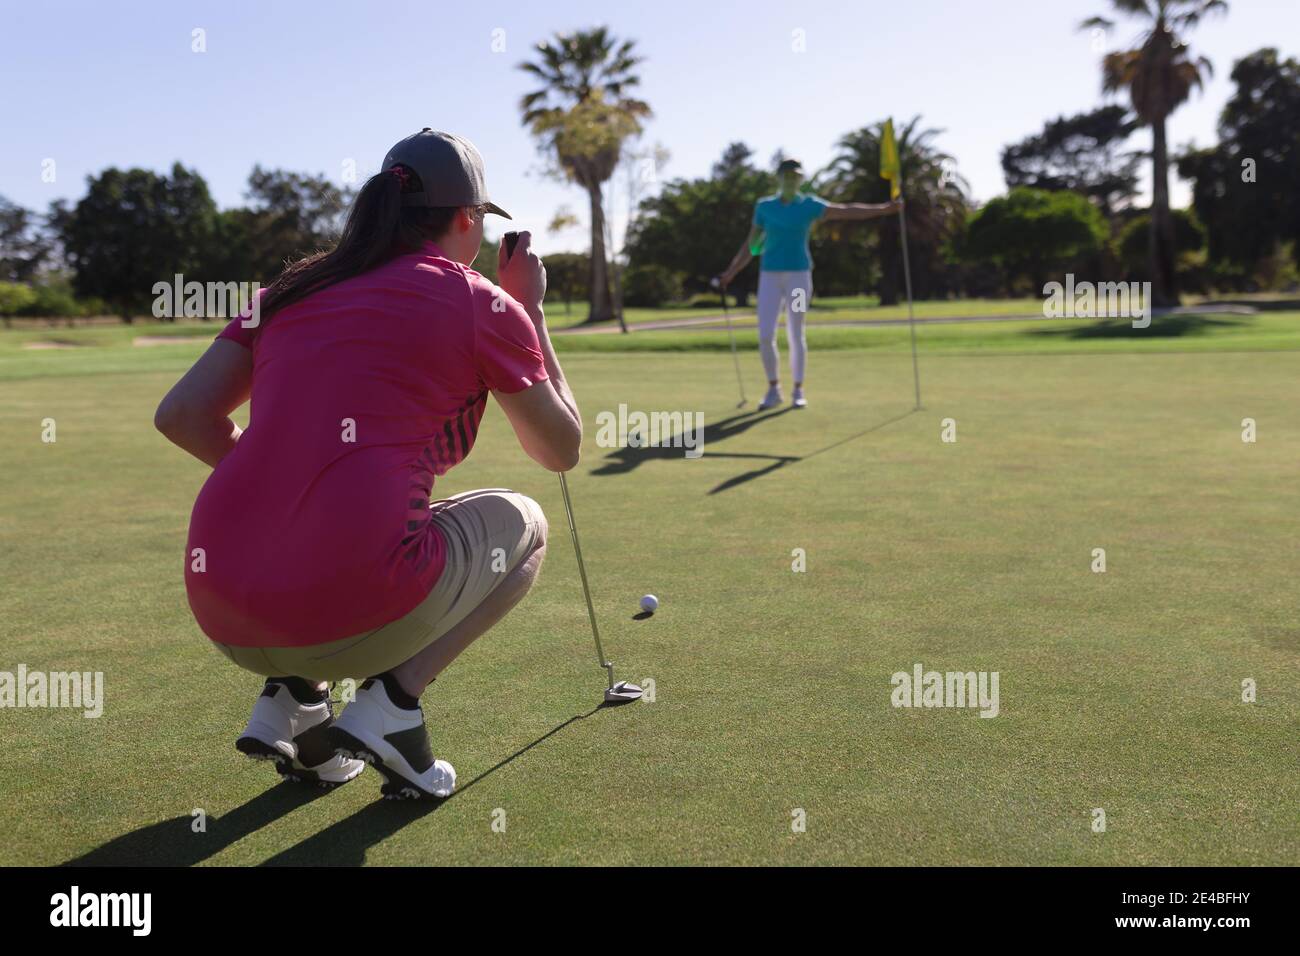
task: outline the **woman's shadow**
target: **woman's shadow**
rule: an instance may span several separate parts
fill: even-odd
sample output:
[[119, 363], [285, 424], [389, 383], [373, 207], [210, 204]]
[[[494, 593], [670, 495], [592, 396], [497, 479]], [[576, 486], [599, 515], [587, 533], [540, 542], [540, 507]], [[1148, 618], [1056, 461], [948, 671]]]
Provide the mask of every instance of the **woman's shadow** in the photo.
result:
[[[720, 453], [707, 450], [715, 444], [742, 434], [760, 423], [772, 420], [793, 410], [790, 405], [769, 413], [744, 412], [705, 426], [702, 436], [697, 436], [703, 457], [716, 458], [758, 459], [772, 463], [764, 467], [729, 479], [710, 490], [709, 494], [715, 494], [771, 472], [787, 464], [800, 460], [797, 456], [775, 455], [756, 453]], [[680, 432], [670, 437], [661, 437], [657, 445], [629, 443], [606, 455], [602, 464], [590, 473], [597, 476], [628, 474], [643, 463], [652, 460], [684, 458], [685, 434]]]
[[297, 784], [283, 782], [220, 817], [206, 816], [202, 830], [195, 829], [199, 817], [186, 815], [147, 825], [113, 839], [105, 844], [63, 864], [70, 867], [135, 866], [183, 867], [195, 865], [213, 856], [259, 829], [325, 795], [326, 791], [308, 788]]
[[[61, 865], [68, 867], [133, 866], [185, 867], [199, 864], [278, 819], [327, 795], [325, 791], [283, 782], [220, 817], [207, 816], [204, 831], [195, 832], [195, 816], [180, 816], [138, 828]], [[450, 798], [438, 801], [400, 801], [378, 800], [265, 861], [262, 866], [355, 866], [363, 864], [368, 849], [437, 809], [574, 722], [590, 717], [608, 706], [602, 704], [588, 712], [572, 716], [456, 790]]]
[[[707, 451], [709, 445], [742, 434], [759, 423], [769, 421], [794, 409], [790, 406], [768, 413], [742, 413], [705, 427], [703, 434], [703, 457], [716, 458], [755, 459], [770, 463], [756, 469], [739, 474], [716, 485], [707, 494], [714, 495], [769, 474], [790, 464], [800, 462], [832, 450], [905, 419], [921, 409], [913, 409], [886, 419], [815, 451], [802, 455], [779, 455], [755, 453], [723, 453]], [[661, 441], [657, 446], [633, 445], [618, 448], [605, 457], [604, 464], [592, 471], [592, 475], [603, 476], [629, 473], [645, 461], [683, 457], [681, 434]]]

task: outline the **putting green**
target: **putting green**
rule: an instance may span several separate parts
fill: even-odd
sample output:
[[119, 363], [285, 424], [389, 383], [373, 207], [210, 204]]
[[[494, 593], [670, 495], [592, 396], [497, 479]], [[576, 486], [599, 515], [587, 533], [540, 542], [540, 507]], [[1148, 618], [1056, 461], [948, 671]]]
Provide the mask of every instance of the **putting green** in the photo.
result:
[[[727, 354], [569, 354], [563, 358], [587, 420], [589, 444], [570, 484], [606, 648], [623, 677], [654, 686], [655, 700], [594, 712], [602, 688], [556, 480], [525, 461], [497, 408], [489, 409], [474, 453], [439, 489], [508, 485], [538, 498], [552, 520], [550, 551], [538, 587], [510, 617], [448, 669], [425, 700], [436, 751], [458, 767], [462, 791], [438, 809], [380, 802], [374, 772], [324, 797], [290, 787], [232, 749], [260, 684], [211, 651], [187, 611], [181, 575], [186, 518], [205, 471], [151, 430], [152, 409], [193, 351], [118, 346], [24, 354], [6, 382], [0, 423], [4, 470], [0, 669], [103, 671], [104, 716], [89, 720], [70, 710], [1, 710], [0, 864], [66, 862], [253, 864], [651, 863], [1294, 864], [1300, 856], [1296, 583], [1300, 576], [1295, 352], [1108, 353], [1083, 344], [1071, 354], [922, 355], [926, 409], [912, 413], [910, 357], [882, 350], [812, 353], [808, 410], [738, 418]], [[595, 415], [623, 404], [642, 411], [703, 411], [708, 429], [700, 461], [666, 449], [595, 448]], [[891, 674], [924, 669], [999, 673], [999, 714], [891, 707]], [[652, 619], [634, 620], [639, 596], [652, 591], [663, 603]], [[753, 353], [743, 356], [752, 403], [761, 386]], [[41, 419], [56, 419], [57, 442], [40, 442]], [[1241, 442], [1244, 417], [1258, 421], [1258, 442]], [[942, 419], [955, 419], [957, 442], [941, 442]], [[1093, 549], [1106, 549], [1107, 572], [1092, 573]], [[1093, 832], [1094, 808], [1105, 810], [1106, 832]], [[1255, 703], [1242, 702], [1243, 680], [1258, 687]]]

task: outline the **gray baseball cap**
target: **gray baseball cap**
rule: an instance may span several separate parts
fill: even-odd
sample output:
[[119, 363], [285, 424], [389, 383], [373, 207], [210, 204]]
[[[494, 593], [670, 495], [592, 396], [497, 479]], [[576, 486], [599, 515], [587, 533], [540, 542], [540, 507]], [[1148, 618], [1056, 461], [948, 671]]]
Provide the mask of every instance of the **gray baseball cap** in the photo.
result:
[[462, 137], [426, 128], [403, 139], [390, 149], [384, 159], [381, 168], [386, 170], [399, 163], [407, 166], [419, 176], [424, 192], [403, 194], [403, 206], [441, 207], [486, 205], [487, 211], [511, 219], [510, 215], [489, 200], [485, 185], [482, 157], [472, 143]]

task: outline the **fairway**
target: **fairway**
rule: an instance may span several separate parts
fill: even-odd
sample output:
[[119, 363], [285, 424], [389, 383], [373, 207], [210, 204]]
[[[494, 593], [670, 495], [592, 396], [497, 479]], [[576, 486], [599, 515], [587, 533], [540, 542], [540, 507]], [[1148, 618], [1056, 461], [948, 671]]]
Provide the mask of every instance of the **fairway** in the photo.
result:
[[[207, 471], [152, 430], [152, 410], [198, 348], [113, 345], [62, 352], [4, 353], [0, 435], [8, 479], [0, 506], [3, 669], [103, 671], [106, 701], [97, 720], [69, 710], [8, 710], [1, 721], [0, 864], [114, 863], [139, 864], [1294, 864], [1300, 856], [1299, 665], [1296, 351], [1113, 351], [1080, 340], [1064, 352], [921, 354], [925, 409], [912, 411], [911, 359], [902, 351], [850, 348], [810, 354], [808, 410], [753, 413], [761, 382], [755, 353], [742, 353], [751, 408], [737, 413], [730, 357], [720, 352], [561, 352], [587, 427], [587, 446], [569, 481], [603, 637], [620, 677], [654, 685], [655, 701], [597, 711], [602, 687], [556, 479], [527, 460], [495, 406], [485, 416], [475, 451], [437, 492], [507, 485], [538, 499], [551, 521], [550, 548], [538, 585], [521, 606], [442, 675], [423, 700], [434, 747], [459, 770], [460, 791], [439, 807], [380, 802], [374, 771], [324, 796], [286, 784], [233, 749], [262, 681], [227, 664], [195, 627], [181, 572], [189, 510]], [[674, 450], [597, 448], [595, 415], [628, 408], [705, 413], [704, 458]], [[923, 669], [999, 672], [1000, 713], [891, 707], [891, 674]], [[663, 602], [653, 618], [634, 620], [643, 593]], [[1258, 442], [1242, 442], [1242, 419], [1257, 420]], [[44, 418], [57, 421], [57, 442], [40, 441]], [[1106, 549], [1106, 573], [1092, 572], [1095, 548]], [[942, 420], [955, 420], [956, 442], [941, 441]], [[1242, 702], [1242, 681], [1257, 685], [1258, 700]], [[1106, 832], [1093, 832], [1094, 809], [1105, 810]]]

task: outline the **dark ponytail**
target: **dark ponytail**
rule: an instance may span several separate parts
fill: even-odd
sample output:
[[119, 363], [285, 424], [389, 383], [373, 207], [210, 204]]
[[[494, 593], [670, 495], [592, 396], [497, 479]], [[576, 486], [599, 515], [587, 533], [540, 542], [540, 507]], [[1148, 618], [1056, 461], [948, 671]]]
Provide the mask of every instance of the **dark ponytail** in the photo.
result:
[[423, 186], [415, 172], [403, 165], [382, 171], [368, 179], [356, 197], [338, 242], [334, 249], [313, 254], [287, 265], [266, 289], [259, 311], [263, 319], [323, 288], [373, 269], [398, 256], [418, 250], [424, 241], [440, 237], [451, 223], [459, 207], [410, 207], [402, 205], [402, 194], [422, 191]]

